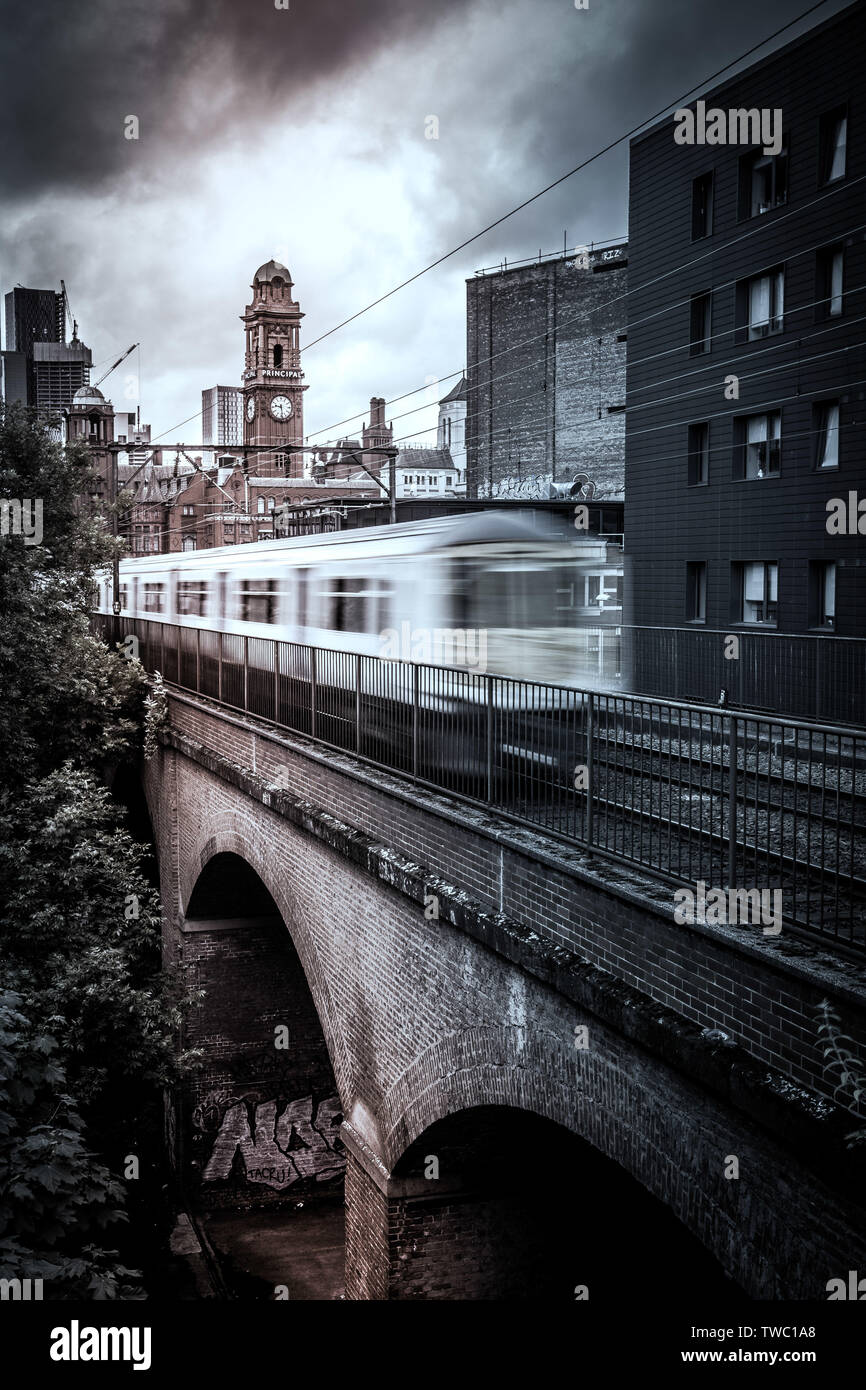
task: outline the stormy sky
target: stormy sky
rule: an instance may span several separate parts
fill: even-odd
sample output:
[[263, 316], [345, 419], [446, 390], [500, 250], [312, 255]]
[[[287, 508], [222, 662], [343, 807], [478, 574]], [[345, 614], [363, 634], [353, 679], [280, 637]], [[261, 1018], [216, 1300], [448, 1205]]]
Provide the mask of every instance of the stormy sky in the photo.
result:
[[[94, 351], [95, 379], [129, 343], [140, 340], [140, 402], [133, 358], [103, 385], [119, 410], [135, 408], [166, 439], [200, 440], [200, 391], [216, 382], [239, 385], [244, 341], [240, 322], [254, 269], [273, 255], [289, 265], [303, 312], [302, 347], [668, 104], [807, 8], [800, 0], [591, 0], [584, 11], [563, 0], [362, 0], [232, 0], [0, 0], [0, 288], [66, 285], [81, 337]], [[437, 378], [424, 395], [388, 408], [397, 436], [433, 443], [434, 407], [396, 417], [446, 392], [465, 361], [465, 278], [480, 268], [562, 247], [620, 237], [627, 233], [627, 150], [624, 144], [390, 299], [305, 353], [305, 430], [323, 440], [357, 429], [372, 394], [394, 397]], [[749, 62], [845, 7], [831, 0]], [[138, 117], [139, 139], [124, 138], [129, 115]]]

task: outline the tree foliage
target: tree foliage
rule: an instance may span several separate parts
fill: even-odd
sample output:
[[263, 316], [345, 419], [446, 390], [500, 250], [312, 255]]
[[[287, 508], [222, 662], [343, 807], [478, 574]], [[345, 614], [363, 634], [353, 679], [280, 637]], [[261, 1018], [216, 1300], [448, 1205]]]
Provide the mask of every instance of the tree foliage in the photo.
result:
[[27, 546], [20, 535], [0, 536], [0, 768], [0, 991], [0, 1270], [4, 1277], [44, 1277], [46, 1298], [128, 1296], [130, 1276], [114, 1249], [122, 1233], [126, 1195], [121, 1171], [124, 1153], [141, 1152], [161, 1101], [159, 1089], [176, 1074], [172, 1042], [179, 1006], [170, 982], [160, 972], [158, 899], [147, 878], [144, 848], [131, 838], [103, 783], [106, 770], [140, 754], [147, 685], [142, 667], [89, 635], [88, 608], [96, 570], [110, 561], [116, 541], [88, 500], [93, 481], [85, 452], [61, 449], [30, 411], [0, 407], [0, 498], [42, 499], [43, 543]]

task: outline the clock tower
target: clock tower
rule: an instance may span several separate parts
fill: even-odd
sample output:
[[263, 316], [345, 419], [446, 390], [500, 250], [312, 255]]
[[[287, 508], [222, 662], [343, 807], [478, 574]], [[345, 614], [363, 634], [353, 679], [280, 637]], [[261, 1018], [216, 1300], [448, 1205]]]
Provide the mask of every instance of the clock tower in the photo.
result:
[[243, 378], [244, 444], [274, 445], [273, 453], [259, 453], [250, 462], [251, 470], [262, 475], [278, 469], [291, 477], [303, 475], [303, 454], [289, 452], [286, 446], [303, 442], [303, 373], [300, 368], [299, 330], [302, 311], [292, 297], [293, 282], [288, 268], [271, 259], [256, 271], [252, 285], [252, 301], [242, 317], [245, 328], [246, 346]]

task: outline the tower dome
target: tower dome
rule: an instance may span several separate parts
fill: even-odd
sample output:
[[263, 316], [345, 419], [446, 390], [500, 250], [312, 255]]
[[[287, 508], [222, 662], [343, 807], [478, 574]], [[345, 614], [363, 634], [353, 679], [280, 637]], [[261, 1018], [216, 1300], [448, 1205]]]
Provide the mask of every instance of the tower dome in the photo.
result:
[[293, 283], [289, 270], [279, 262], [272, 259], [258, 268], [254, 277], [253, 285], [262, 282], [270, 282], [277, 278], [281, 279], [289, 284]]
[[104, 395], [97, 386], [85, 385], [76, 390], [73, 397], [73, 406], [84, 407], [97, 406], [106, 404]]

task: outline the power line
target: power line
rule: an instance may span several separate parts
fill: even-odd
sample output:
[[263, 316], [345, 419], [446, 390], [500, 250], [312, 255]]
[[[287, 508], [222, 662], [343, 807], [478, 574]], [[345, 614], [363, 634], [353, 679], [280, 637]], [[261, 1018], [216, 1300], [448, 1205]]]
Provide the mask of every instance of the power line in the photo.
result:
[[[607, 309], [659, 280], [678, 274], [697, 264], [708, 256], [715, 256], [732, 248], [742, 241], [766, 229], [764, 224], [736, 236], [721, 245], [714, 247], [712, 251], [682, 262], [654, 280], [645, 282], [640, 286], [634, 286], [601, 302], [600, 307]], [[546, 331], [542, 331], [469, 364], [468, 370], [485, 366], [521, 348], [546, 337]], [[628, 326], [630, 331], [663, 315], [690, 304], [691, 294], [682, 299], [667, 303], [663, 308], [630, 322]], [[776, 226], [780, 222], [799, 215], [843, 189], [834, 188], [774, 219], [770, 225]], [[786, 262], [811, 253], [827, 243], [825, 238], [820, 241], [786, 256]], [[630, 366], [642, 365], [656, 357], [670, 354], [681, 350], [678, 345], [659, 353], [633, 361]], [[511, 372], [487, 379], [477, 384], [485, 387], [525, 369], [520, 365]], [[714, 293], [737, 284], [740, 277], [734, 277], [726, 282], [714, 283], [711, 288]], [[385, 403], [391, 404], [430, 388], [426, 384]], [[866, 223], [833, 234], [837, 239], [861, 231]], [[564, 328], [581, 317], [579, 313], [564, 318], [559, 326]], [[845, 189], [866, 180], [866, 174], [847, 182]], [[317, 431], [306, 437], [311, 439], [336, 427], [332, 425]], [[426, 403], [413, 411], [396, 418], [405, 418], [409, 414], [430, 408], [432, 403]], [[436, 380], [445, 381], [459, 373], [455, 371]], [[363, 412], [359, 412], [349, 420], [358, 419]], [[429, 433], [435, 427], [420, 432]]]
[[[749, 407], [749, 414], [765, 412], [793, 401], [814, 399], [827, 399], [830, 393], [866, 384], [866, 378], [854, 381], [848, 380], [828, 386], [817, 387], [813, 390], [804, 392], [797, 391], [789, 395], [754, 404]], [[148, 538], [161, 538], [182, 531], [197, 530], [213, 521], [214, 515], [198, 520], [192, 525], [161, 528], [154, 532], [148, 532]], [[631, 431], [630, 438], [676, 428], [695, 423], [692, 419], [686, 418]], [[780, 440], [780, 444], [794, 440], [812, 437], [822, 433], [821, 427], [785, 433]], [[675, 460], [687, 460], [687, 453], [681, 448], [667, 455], [654, 455], [654, 462], [665, 462]], [[704, 416], [702, 423], [717, 419], [726, 418], [744, 413], [735, 408], [723, 410]], [[708, 455], [724, 452], [728, 455], [731, 451], [730, 442], [706, 449]], [[858, 428], [857, 421], [844, 425], [840, 424], [838, 428], [839, 435], [850, 429]], [[232, 514], [239, 522], [241, 516], [249, 515], [252, 519], [253, 514], [237, 512]], [[534, 436], [533, 442], [540, 442], [546, 438], [545, 434]], [[347, 478], [346, 487], [357, 486], [358, 482]], [[607, 499], [600, 497], [594, 501], [601, 503], [618, 499]], [[312, 480], [304, 480], [310, 488], [316, 487]], [[133, 506], [146, 506], [148, 503], [134, 503]], [[831, 471], [836, 474], [837, 470], [828, 470], [828, 477]], [[324, 505], [328, 499], [322, 498], [321, 501]], [[576, 452], [578, 446], [572, 446]], [[839, 350], [854, 350], [848, 348]], [[267, 518], [267, 513], [263, 514]]]
[[[723, 73], [761, 48], [826, 4], [827, 0], [818, 1], [751, 47], [693, 86], [678, 98], [671, 101], [654, 114], [598, 151], [493, 222], [367, 305], [318, 337], [302, 349], [302, 354], [352, 322], [470, 245], [532, 203], [661, 117], [673, 107], [677, 107], [694, 93], [705, 88]], [[156, 439], [200, 417], [200, 411], [159, 434]], [[336, 426], [324, 427], [330, 430]]]
[[660, 110], [605, 146], [601, 149], [494, 221], [393, 288], [315, 339], [304, 348], [304, 353], [440, 265], [537, 200], [667, 113], [671, 107], [678, 107], [695, 92], [704, 89], [720, 75], [826, 4], [828, 0], [817, 0], [817, 2], [768, 36], [689, 89], [678, 98], [665, 104]]

